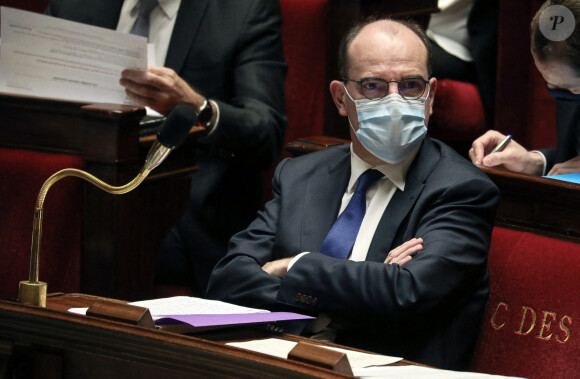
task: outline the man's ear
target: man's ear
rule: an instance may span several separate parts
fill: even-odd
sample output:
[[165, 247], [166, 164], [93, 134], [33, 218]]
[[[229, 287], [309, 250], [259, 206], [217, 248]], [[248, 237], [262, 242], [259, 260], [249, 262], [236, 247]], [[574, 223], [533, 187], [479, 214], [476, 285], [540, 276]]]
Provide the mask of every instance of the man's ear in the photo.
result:
[[330, 91], [334, 102], [338, 109], [339, 114], [342, 116], [346, 116], [348, 115], [345, 102], [346, 95], [344, 86], [342, 82], [335, 80], [330, 83]]
[[429, 80], [430, 91], [429, 94], [429, 115], [432, 115], [433, 111], [433, 107], [435, 96], [437, 85], [437, 79], [433, 77]]

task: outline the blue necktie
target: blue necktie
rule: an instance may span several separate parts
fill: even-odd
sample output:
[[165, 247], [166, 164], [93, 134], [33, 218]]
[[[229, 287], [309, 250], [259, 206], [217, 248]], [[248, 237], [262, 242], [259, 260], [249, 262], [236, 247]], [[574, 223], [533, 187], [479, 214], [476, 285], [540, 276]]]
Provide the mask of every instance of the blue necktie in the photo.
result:
[[147, 38], [149, 37], [150, 15], [151, 11], [158, 5], [158, 0], [140, 0], [140, 3], [138, 16], [132, 28], [130, 33], [146, 37]]
[[362, 174], [358, 179], [357, 187], [348, 205], [336, 220], [325, 239], [321, 248], [321, 253], [340, 259], [346, 259], [349, 255], [352, 249], [366, 211], [366, 191], [374, 182], [383, 176], [381, 172], [373, 169], [369, 169]]

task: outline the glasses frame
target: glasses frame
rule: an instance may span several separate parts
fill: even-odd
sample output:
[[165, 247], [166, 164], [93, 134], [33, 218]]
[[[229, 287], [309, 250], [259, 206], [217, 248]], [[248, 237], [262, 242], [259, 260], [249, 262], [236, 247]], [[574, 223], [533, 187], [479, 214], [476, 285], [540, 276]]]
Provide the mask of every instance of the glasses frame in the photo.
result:
[[[378, 100], [382, 99], [388, 95], [388, 89], [391, 83], [397, 83], [397, 90], [400, 96], [407, 100], [413, 100], [421, 98], [430, 82], [421, 77], [415, 77], [405, 78], [402, 80], [414, 79], [423, 81], [425, 87], [420, 95], [416, 97], [407, 97], [402, 94], [400, 89], [400, 85], [401, 81], [391, 80], [393, 81], [388, 81], [384, 79], [376, 77], [362, 78], [364, 79], [357, 80], [351, 79], [346, 77], [342, 79], [346, 86], [348, 81], [359, 84], [360, 91], [366, 99], [373, 100]], [[383, 82], [387, 84], [387, 91], [383, 97], [377, 98], [372, 99], [365, 95], [363, 88], [363, 83], [369, 80], [378, 80]]]

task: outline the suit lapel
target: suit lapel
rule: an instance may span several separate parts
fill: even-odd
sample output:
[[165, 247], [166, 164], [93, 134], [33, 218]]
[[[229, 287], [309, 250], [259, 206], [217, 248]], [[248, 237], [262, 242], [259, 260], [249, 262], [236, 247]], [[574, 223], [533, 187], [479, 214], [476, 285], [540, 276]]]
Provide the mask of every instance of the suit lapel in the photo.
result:
[[179, 74], [181, 70], [193, 44], [194, 40], [198, 34], [200, 29], [202, 19], [208, 6], [209, 0], [183, 1], [181, 3], [171, 38], [166, 59], [164, 66], [172, 69]]
[[342, 198], [350, 177], [350, 145], [345, 145], [337, 159], [329, 159], [329, 162], [324, 169], [318, 171], [317, 174], [310, 177], [305, 188], [305, 198], [302, 222], [302, 236], [301, 247], [307, 249], [302, 251], [319, 251], [323, 241], [335, 220], [340, 208]]
[[95, 25], [111, 29], [116, 30], [119, 20], [122, 7], [124, 2], [117, 0], [111, 1], [100, 1], [96, 3], [102, 5], [94, 14], [98, 16], [101, 21], [94, 24]]
[[107, 29], [116, 30], [119, 20], [121, 11], [124, 1], [122, 0], [102, 0], [100, 1], [94, 1], [86, 4], [85, 8], [77, 14], [69, 15], [75, 21], [94, 26], [102, 27]]
[[423, 143], [421, 148], [407, 174], [404, 191], [397, 190], [390, 201], [385, 212], [382, 216], [370, 246], [366, 260], [383, 262], [390, 250], [397, 246], [392, 246], [395, 237], [402, 222], [413, 206], [423, 190], [425, 185], [425, 181], [435, 166], [439, 159], [439, 153], [431, 140], [426, 138]]

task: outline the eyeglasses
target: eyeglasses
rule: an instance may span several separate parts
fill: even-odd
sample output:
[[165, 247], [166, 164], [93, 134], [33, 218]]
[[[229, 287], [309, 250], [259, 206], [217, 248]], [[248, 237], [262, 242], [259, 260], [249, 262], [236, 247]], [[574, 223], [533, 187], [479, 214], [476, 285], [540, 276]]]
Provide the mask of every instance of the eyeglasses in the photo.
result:
[[374, 100], [380, 99], [386, 96], [388, 92], [390, 83], [397, 83], [399, 95], [408, 100], [419, 99], [425, 91], [426, 87], [429, 82], [420, 77], [418, 78], [407, 78], [400, 81], [387, 81], [381, 78], [366, 78], [359, 80], [355, 80], [347, 78], [342, 78], [345, 83], [349, 81], [357, 83], [360, 85], [360, 89], [362, 93], [367, 99]]

